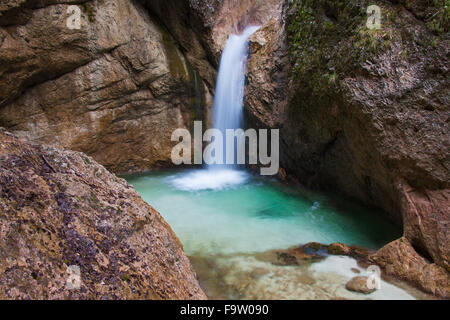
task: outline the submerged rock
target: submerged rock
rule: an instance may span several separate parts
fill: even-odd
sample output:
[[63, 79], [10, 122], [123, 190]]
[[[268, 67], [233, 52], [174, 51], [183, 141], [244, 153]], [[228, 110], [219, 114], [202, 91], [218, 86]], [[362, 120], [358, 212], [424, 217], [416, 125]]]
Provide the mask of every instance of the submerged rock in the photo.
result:
[[339, 255], [352, 257], [362, 264], [366, 265], [369, 260], [370, 251], [361, 247], [353, 246], [348, 246], [342, 243], [334, 243], [327, 245], [316, 242], [311, 242], [302, 246], [290, 248], [291, 249], [270, 251], [264, 255], [266, 261], [271, 260], [266, 258], [274, 257], [269, 253], [274, 253], [276, 258], [271, 262], [276, 265], [300, 265], [313, 262], [320, 261], [330, 255]]
[[369, 277], [365, 276], [356, 276], [347, 282], [345, 286], [347, 290], [361, 293], [368, 294], [372, 293], [378, 289], [374, 288], [370, 288], [367, 284]]
[[202, 299], [206, 297], [199, 285], [190, 263], [184, 253], [180, 242], [159, 213], [146, 203], [129, 184], [109, 172], [91, 158], [79, 152], [60, 150], [49, 146], [27, 143], [0, 129], [0, 299]]
[[[330, 256], [319, 261], [311, 261], [295, 266], [275, 264], [268, 260], [262, 260], [259, 254], [254, 254], [232, 255], [210, 257], [198, 256], [192, 260], [198, 272], [204, 280], [202, 284], [210, 297], [214, 299], [260, 299], [264, 300], [283, 299], [303, 300], [320, 299], [358, 299], [405, 299], [422, 298], [413, 288], [405, 286], [403, 289], [382, 280], [380, 289], [367, 296], [363, 296], [359, 293], [347, 290], [344, 285], [356, 275], [349, 269], [354, 268], [364, 271], [353, 258], [338, 256]], [[205, 260], [212, 262], [205, 264]]]
[[326, 246], [319, 243], [309, 243], [303, 246], [299, 247], [295, 247], [284, 250], [276, 250], [267, 252], [264, 256], [266, 259], [261, 260], [269, 261], [275, 265], [283, 265], [288, 266], [309, 264], [313, 262], [323, 260], [326, 256]]

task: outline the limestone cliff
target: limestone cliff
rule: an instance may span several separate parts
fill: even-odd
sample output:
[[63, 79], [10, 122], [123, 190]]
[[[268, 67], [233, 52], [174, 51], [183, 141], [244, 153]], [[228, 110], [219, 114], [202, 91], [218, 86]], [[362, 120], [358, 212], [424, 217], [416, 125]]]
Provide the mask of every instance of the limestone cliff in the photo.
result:
[[[78, 152], [60, 150], [49, 146], [27, 143], [2, 130], [0, 134], [0, 299], [202, 299], [206, 298], [198, 283], [194, 272], [176, 236], [157, 211], [144, 202], [134, 189], [123, 180], [110, 173], [90, 157]], [[67, 270], [70, 265], [80, 267], [81, 288], [71, 290], [65, 285], [70, 276]]]
[[[400, 250], [394, 243], [383, 249], [375, 260], [385, 267], [387, 271], [412, 282], [426, 290], [447, 297], [450, 266], [450, 214], [448, 120], [450, 102], [448, 70], [448, 50], [450, 46], [448, 23], [448, 7], [436, 0], [431, 7], [424, 4], [428, 1], [371, 1], [318, 1], [300, 0], [285, 2], [282, 15], [266, 25], [252, 37], [252, 55], [249, 62], [246, 108], [248, 125], [280, 128], [281, 167], [305, 185], [333, 191], [379, 207], [389, 213], [392, 219], [403, 225], [405, 239]], [[381, 9], [382, 24], [379, 30], [366, 28], [368, 4], [377, 4]], [[408, 263], [397, 258], [400, 251], [409, 254], [408, 261], [420, 261], [409, 266], [413, 271], [407, 271]]]
[[[193, 119], [208, 120], [220, 55], [229, 34], [239, 32], [249, 24], [262, 25], [261, 29], [251, 37], [251, 54], [248, 66], [245, 108], [247, 125], [251, 127], [280, 128], [281, 172], [307, 186], [332, 191], [384, 209], [394, 221], [403, 226], [404, 237], [388, 245], [372, 258], [389, 272], [437, 295], [448, 296], [450, 262], [449, 121], [449, 7], [446, 1], [413, 0], [409, 1], [255, 0], [162, 0], [110, 1], [8, 0], [0, 5], [0, 125], [30, 140], [50, 143], [87, 153], [114, 172], [140, 171], [169, 163], [172, 129], [190, 126]], [[82, 26], [80, 30], [67, 29], [68, 5], [76, 3], [82, 10]], [[367, 29], [367, 7], [373, 3], [381, 7], [381, 29]]]
[[[198, 71], [193, 68], [178, 47], [175, 41], [164, 27], [149, 16], [146, 9], [136, 1], [115, 0], [111, 1], [11, 1], [0, 4], [0, 125], [27, 139], [85, 152], [114, 172], [140, 171], [161, 165], [170, 164], [171, 134], [175, 128], [190, 128], [192, 121], [203, 119], [211, 102], [210, 94]], [[81, 29], [68, 28], [68, 22], [75, 13], [70, 8], [71, 3], [75, 4], [81, 15]], [[215, 76], [209, 76], [209, 82]]]

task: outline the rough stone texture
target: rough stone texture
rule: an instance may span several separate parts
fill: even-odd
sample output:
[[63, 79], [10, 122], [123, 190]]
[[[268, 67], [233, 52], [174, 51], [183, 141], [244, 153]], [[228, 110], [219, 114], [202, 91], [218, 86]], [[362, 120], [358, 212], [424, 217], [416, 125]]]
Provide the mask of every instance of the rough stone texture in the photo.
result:
[[264, 25], [274, 17], [279, 16], [281, 9], [281, 0], [250, 0], [246, 1], [232, 0], [139, 0], [148, 9], [151, 15], [163, 23], [176, 40], [189, 63], [196, 69], [203, 80], [206, 100], [210, 103], [206, 103], [207, 108], [203, 114], [209, 128], [212, 124], [212, 113], [209, 107], [212, 101], [212, 95], [214, 94], [216, 77], [222, 51], [230, 34], [240, 34], [244, 28], [250, 25]]
[[[0, 135], [0, 299], [202, 299], [206, 298], [197, 281], [193, 270], [178, 239], [157, 211], [150, 207], [125, 180], [119, 179], [89, 157], [79, 152], [59, 150], [53, 147], [26, 143], [1, 130]], [[81, 268], [81, 290], [67, 290], [65, 286], [69, 275], [66, 271], [72, 264]]]
[[[294, 176], [304, 185], [343, 194], [383, 209], [399, 224], [403, 224], [404, 234], [416, 252], [449, 272], [449, 228], [450, 210], [449, 171], [450, 161], [448, 120], [450, 107], [448, 67], [449, 41], [449, 12], [442, 1], [364, 1], [298, 0], [285, 2], [281, 16], [275, 17], [252, 37], [252, 54], [249, 62], [247, 94], [245, 105], [248, 126], [280, 128], [280, 159], [284, 177]], [[378, 4], [382, 10], [382, 30], [370, 30], [366, 27], [367, 17], [366, 10], [369, 4]], [[415, 277], [412, 282], [426, 280]], [[416, 283], [423, 288], [428, 286]]]
[[370, 257], [371, 260], [381, 266], [387, 274], [395, 276], [414, 284], [424, 291], [432, 293], [438, 296], [450, 299], [450, 278], [448, 272], [442, 267], [430, 261], [419, 255], [407, 239], [404, 237], [392, 242], [381, 249], [374, 255]]
[[319, 261], [330, 255], [335, 255], [348, 256], [354, 258], [361, 265], [367, 266], [374, 262], [372, 258], [371, 258], [374, 252], [367, 249], [356, 246], [348, 246], [342, 243], [334, 243], [327, 245], [316, 242], [311, 242], [299, 247], [294, 247], [283, 250], [276, 250], [268, 251], [268, 256], [276, 257], [276, 260], [272, 263], [279, 265], [302, 265], [306, 263], [310, 263], [312, 260]]
[[171, 35], [175, 38], [186, 57], [199, 73], [209, 90], [213, 93], [216, 79], [218, 63], [212, 55], [208, 45], [211, 41], [209, 37], [210, 31], [207, 25], [212, 23], [219, 1], [199, 1], [196, 4], [195, 1], [163, 0], [140, 0], [149, 11], [152, 16], [156, 17], [164, 24]]
[[[201, 61], [206, 58], [214, 68], [218, 68], [219, 63], [222, 51], [230, 34], [240, 34], [248, 25], [265, 25], [272, 17], [279, 16], [282, 1], [278, 0], [250, 0], [244, 1], [232, 0], [142, 0], [153, 13], [159, 17], [171, 32], [174, 37], [179, 41], [182, 48], [187, 52], [187, 56]], [[215, 85], [215, 76], [212, 84]], [[207, 79], [206, 74], [203, 78]]]
[[[440, 0], [357, 1], [307, 0], [282, 1], [190, 0], [179, 1], [171, 0], [110, 1], [8, 0], [0, 5], [0, 124], [32, 140], [48, 142], [86, 152], [115, 172], [136, 171], [168, 163], [170, 154], [170, 133], [176, 127], [188, 127], [193, 119], [211, 119], [209, 110], [220, 54], [229, 33], [241, 31], [247, 24], [262, 24], [262, 28], [252, 36], [245, 106], [248, 127], [280, 128], [281, 176], [295, 179], [308, 186], [343, 194], [384, 209], [392, 219], [403, 225], [404, 235], [418, 255], [449, 272], [449, 126], [449, 11]], [[66, 29], [67, 5], [76, 2], [83, 8], [83, 26], [81, 30]], [[370, 3], [382, 7], [382, 30], [366, 29], [367, 16], [366, 9]], [[415, 277], [410, 279], [422, 288], [430, 288], [422, 282], [435, 280]]]
[[368, 294], [372, 293], [378, 289], [374, 288], [370, 288], [367, 286], [367, 282], [369, 278], [366, 276], [358, 276], [354, 277], [346, 283], [346, 289], [350, 291], [359, 292], [359, 293]]
[[338, 255], [350, 255], [352, 250], [351, 249], [351, 248], [344, 244], [340, 243], [333, 243], [329, 245], [327, 249], [329, 254]]
[[[275, 16], [259, 29], [249, 40], [250, 48], [250, 57], [248, 63], [248, 70], [247, 77], [248, 83], [246, 87], [245, 106], [245, 111], [248, 123], [250, 127], [279, 128], [283, 122], [287, 121], [287, 102], [286, 98], [288, 91], [290, 63], [287, 51], [287, 44], [284, 23], [280, 11], [278, 16]], [[280, 145], [280, 151], [283, 152], [286, 145]], [[279, 138], [281, 138], [283, 144], [283, 131]]]
[[[212, 101], [200, 76], [189, 64], [166, 29], [151, 19], [144, 8], [135, 1], [86, 1], [80, 4], [76, 1], [5, 1], [0, 8], [0, 125], [27, 139], [85, 152], [110, 169], [117, 172], [142, 171], [156, 166], [170, 164], [170, 152], [174, 143], [169, 140], [175, 128], [189, 128], [193, 120], [203, 118], [205, 109]], [[70, 2], [77, 3], [82, 15], [81, 29], [69, 29], [66, 24], [71, 14], [68, 10]]]
[[260, 26], [264, 25], [274, 17], [279, 16], [281, 9], [281, 0], [250, 0], [246, 1], [232, 0], [223, 1], [214, 20], [211, 37], [214, 42], [211, 48], [218, 58], [223, 49], [230, 34], [240, 34], [247, 26]]

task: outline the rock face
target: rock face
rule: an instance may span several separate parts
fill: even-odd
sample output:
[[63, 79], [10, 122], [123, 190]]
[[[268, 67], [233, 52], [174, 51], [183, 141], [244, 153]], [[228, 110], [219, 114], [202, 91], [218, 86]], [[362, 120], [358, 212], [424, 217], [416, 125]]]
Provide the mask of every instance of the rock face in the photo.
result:
[[[249, 63], [246, 105], [247, 122], [250, 127], [280, 128], [280, 162], [285, 172], [305, 185], [343, 194], [383, 209], [399, 224], [403, 225], [404, 235], [410, 244], [409, 250], [424, 258], [430, 264], [443, 268], [449, 278], [450, 230], [449, 226], [450, 214], [448, 120], [450, 102], [448, 70], [448, 52], [450, 45], [448, 11], [443, 2], [413, 1], [320, 1], [299, 0], [285, 1], [282, 15], [274, 18], [251, 37], [252, 53]], [[380, 30], [367, 28], [367, 7], [376, 3], [381, 9], [382, 23]], [[434, 290], [424, 283], [426, 277], [434, 277], [431, 273], [423, 277], [409, 277], [416, 285], [440, 295], [444, 288]], [[399, 268], [392, 267], [388, 270], [401, 277], [402, 262], [391, 259]], [[385, 247], [383, 253], [392, 248], [392, 257], [397, 253], [395, 244]]]
[[[202, 299], [206, 298], [198, 283], [194, 272], [177, 238], [162, 217], [139, 196], [123, 179], [119, 179], [89, 157], [79, 152], [59, 150], [53, 147], [26, 143], [2, 130], [0, 134], [0, 299]], [[73, 265], [80, 268], [81, 286], [79, 290], [68, 290], [65, 283], [69, 278], [68, 267]]]
[[[273, 18], [280, 15], [282, 2], [278, 0], [248, 0], [244, 1], [234, 0], [142, 0], [142, 2], [164, 23], [178, 41], [193, 65], [207, 59], [212, 67], [218, 68], [222, 51], [230, 34], [240, 34], [248, 25], [263, 25]], [[198, 69], [204, 71], [209, 68], [205, 66]], [[203, 71], [204, 79], [210, 79]], [[211, 84], [215, 85], [215, 76]]]
[[450, 279], [448, 271], [439, 265], [419, 255], [405, 236], [387, 245], [378, 251], [375, 255], [371, 256], [371, 260], [382, 267], [389, 274], [394, 275], [404, 280], [417, 285], [421, 289], [447, 299], [450, 299]]
[[[0, 4], [0, 125], [29, 140], [85, 152], [114, 172], [140, 171], [162, 165], [170, 164], [171, 134], [177, 128], [190, 128], [192, 120], [202, 120], [211, 101], [207, 88], [198, 71], [191, 66], [166, 29], [149, 17], [147, 10], [136, 1], [61, 1], [57, 0], [31, 1], [9, 1]], [[68, 23], [76, 13], [70, 6], [71, 2], [80, 11], [81, 29], [69, 29]]]
[[[190, 128], [193, 119], [211, 120], [210, 110], [220, 54], [229, 33], [237, 33], [251, 23], [263, 27], [251, 37], [251, 55], [248, 65], [245, 110], [248, 128], [280, 128], [280, 158], [283, 176], [294, 178], [307, 186], [336, 192], [384, 209], [404, 230], [404, 241], [400, 247], [399, 240], [388, 245], [374, 259], [388, 271], [436, 294], [446, 296], [444, 277], [449, 277], [450, 238], [449, 143], [449, 16], [444, 1], [415, 0], [411, 1], [255, 0], [141, 0], [137, 1], [7, 0], [0, 5], [0, 125], [29, 140], [49, 143], [87, 153], [109, 169], [118, 172], [140, 171], [170, 163], [171, 133], [177, 127]], [[367, 8], [374, 3], [381, 8], [381, 29], [369, 29]], [[407, 262], [396, 258], [399, 251], [409, 253], [416, 271], [434, 269], [421, 277], [406, 275]], [[72, 13], [67, 11], [70, 4], [76, 4], [81, 10], [81, 29], [68, 29], [67, 22]]]

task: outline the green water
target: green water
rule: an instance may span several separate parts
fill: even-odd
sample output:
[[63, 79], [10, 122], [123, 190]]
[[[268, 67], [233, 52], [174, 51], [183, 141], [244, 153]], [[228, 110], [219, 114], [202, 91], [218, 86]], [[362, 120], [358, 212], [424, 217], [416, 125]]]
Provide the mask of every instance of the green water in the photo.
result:
[[146, 201], [159, 211], [173, 229], [182, 242], [188, 255], [208, 255], [220, 253], [252, 253], [285, 248], [313, 241], [324, 243], [340, 242], [375, 249], [379, 248], [399, 236], [399, 231], [384, 218], [383, 214], [339, 199], [285, 186], [273, 179], [263, 178], [245, 172], [227, 171], [209, 174], [207, 170], [185, 170], [183, 171], [167, 171], [127, 177], [128, 182], [133, 185]]
[[242, 171], [224, 169], [216, 170], [169, 170], [125, 177], [147, 202], [157, 209], [171, 226], [183, 244], [202, 286], [209, 298], [218, 299], [405, 299], [424, 298], [415, 289], [403, 284], [381, 281], [381, 288], [368, 296], [346, 290], [345, 285], [353, 276], [366, 274], [367, 270], [357, 265], [356, 261], [350, 257], [330, 256], [319, 262], [309, 261], [297, 266], [281, 266], [274, 262], [274, 249], [284, 249], [314, 241], [327, 244], [337, 242], [377, 249], [400, 236], [400, 230], [388, 222], [383, 214], [330, 195], [326, 195], [287, 186], [274, 179], [264, 178]]

